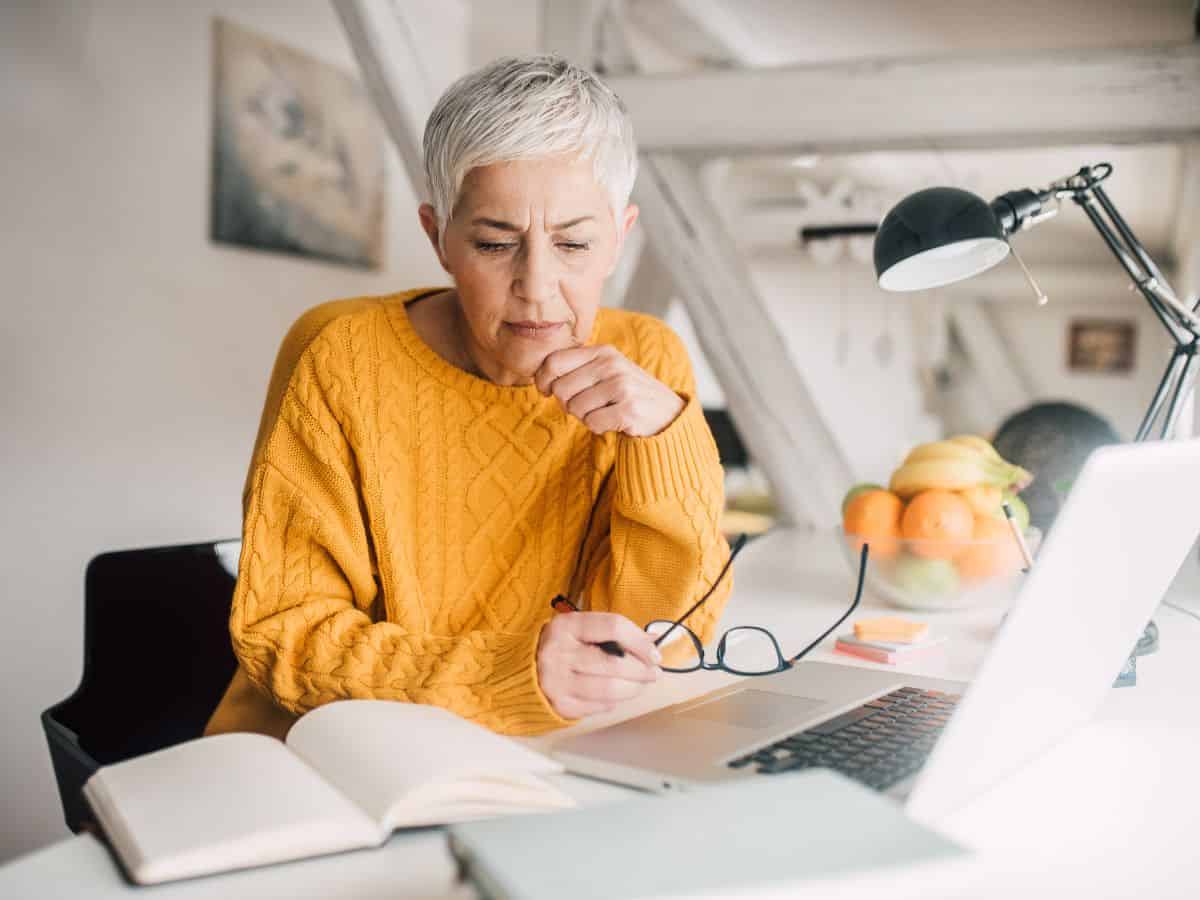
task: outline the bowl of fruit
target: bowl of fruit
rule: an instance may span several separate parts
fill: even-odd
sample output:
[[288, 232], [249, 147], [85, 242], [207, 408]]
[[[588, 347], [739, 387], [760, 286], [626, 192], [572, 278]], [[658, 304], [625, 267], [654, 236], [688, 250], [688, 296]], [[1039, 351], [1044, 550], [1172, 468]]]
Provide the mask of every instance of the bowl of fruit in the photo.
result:
[[867, 586], [896, 606], [922, 610], [957, 609], [1005, 601], [1012, 596], [1015, 580], [1024, 567], [1023, 554], [1003, 508], [1007, 504], [1031, 554], [1036, 551], [1041, 535], [1029, 522], [1028, 509], [1018, 495], [1033, 479], [1029, 472], [1004, 460], [985, 439], [966, 434], [916, 447], [893, 473], [887, 487], [875, 484], [856, 484], [844, 497], [839, 541], [852, 568], [857, 571], [862, 543], [870, 544]]

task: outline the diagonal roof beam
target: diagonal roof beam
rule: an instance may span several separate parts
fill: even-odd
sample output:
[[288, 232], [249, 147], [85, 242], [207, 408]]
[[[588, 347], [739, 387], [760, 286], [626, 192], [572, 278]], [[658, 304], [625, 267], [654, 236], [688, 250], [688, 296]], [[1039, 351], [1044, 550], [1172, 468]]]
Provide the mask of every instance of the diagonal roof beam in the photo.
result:
[[838, 445], [755, 285], [749, 270], [708, 199], [694, 166], [669, 154], [642, 154], [642, 167], [634, 190], [651, 250], [679, 288], [703, 350], [726, 395], [729, 409], [753, 456], [771, 482], [784, 520], [792, 524], [826, 526], [839, 520], [841, 493], [853, 480], [843, 450]]
[[1200, 45], [1193, 43], [1158, 47], [1078, 49], [910, 59], [881, 59], [780, 68], [703, 71], [650, 75], [613, 75], [608, 81], [628, 105], [643, 150], [714, 154], [741, 152], [833, 152], [916, 148], [964, 149], [1100, 142], [1143, 142], [1191, 139], [1200, 136]]
[[422, 139], [425, 123], [435, 104], [440, 91], [430, 67], [422, 62], [429, 51], [417, 41], [415, 25], [406, 4], [389, 4], [380, 0], [333, 0], [333, 5], [341, 21], [375, 108], [396, 148], [415, 192], [421, 200], [428, 200], [422, 154]]

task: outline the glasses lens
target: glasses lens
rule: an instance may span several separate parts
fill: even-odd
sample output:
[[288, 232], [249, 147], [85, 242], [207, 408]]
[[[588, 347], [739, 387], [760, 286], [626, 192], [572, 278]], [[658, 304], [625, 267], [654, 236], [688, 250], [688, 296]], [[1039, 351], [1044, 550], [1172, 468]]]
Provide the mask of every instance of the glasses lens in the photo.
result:
[[782, 660], [776, 644], [768, 632], [762, 629], [753, 627], [740, 627], [729, 630], [723, 639], [724, 651], [721, 660], [726, 669], [738, 674], [749, 675], [767, 674], [779, 670]]
[[656, 642], [665, 634], [666, 638], [658, 646], [663, 656], [662, 669], [669, 672], [690, 672], [700, 668], [702, 660], [702, 646], [699, 640], [686, 626], [678, 625], [670, 621], [658, 620], [646, 626], [646, 633]]

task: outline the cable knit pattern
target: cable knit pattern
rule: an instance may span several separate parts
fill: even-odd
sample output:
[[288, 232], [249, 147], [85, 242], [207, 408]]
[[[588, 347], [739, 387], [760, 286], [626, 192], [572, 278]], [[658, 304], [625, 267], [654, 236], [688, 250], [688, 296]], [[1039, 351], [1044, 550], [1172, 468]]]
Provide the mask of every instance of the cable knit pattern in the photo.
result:
[[[281, 736], [295, 717], [321, 704], [343, 698], [378, 698], [437, 704], [503, 733], [535, 734], [564, 724], [537, 686], [535, 647], [553, 595], [570, 591], [592, 609], [620, 612], [639, 624], [679, 614], [710, 586], [729, 554], [719, 528], [723, 480], [716, 449], [698, 404], [687, 354], [677, 336], [658, 319], [622, 310], [600, 310], [591, 342], [612, 344], [685, 398], [685, 409], [656, 437], [596, 436], [533, 387], [498, 386], [449, 365], [419, 338], [408, 319], [405, 303], [439, 289], [322, 304], [306, 313], [288, 333], [276, 363], [245, 491], [243, 547], [229, 625], [240, 668], [207, 731], [253, 730]], [[707, 639], [730, 591], [727, 582], [690, 624]], [[580, 572], [574, 571], [590, 514], [593, 518]]]

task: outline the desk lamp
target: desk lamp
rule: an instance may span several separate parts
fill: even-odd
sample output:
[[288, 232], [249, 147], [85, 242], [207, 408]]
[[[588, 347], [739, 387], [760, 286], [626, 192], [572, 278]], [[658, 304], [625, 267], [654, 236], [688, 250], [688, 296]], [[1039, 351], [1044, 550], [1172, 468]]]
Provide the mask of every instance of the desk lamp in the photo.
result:
[[[989, 204], [972, 192], [948, 187], [934, 187], [908, 195], [887, 213], [879, 226], [874, 243], [874, 263], [880, 288], [890, 291], [925, 290], [975, 276], [1001, 262], [1011, 251], [1009, 235], [1029, 228], [1057, 214], [1060, 202], [1068, 197], [1081, 207], [1176, 344], [1134, 441], [1147, 440], [1161, 415], [1160, 439], [1172, 436], [1197, 364], [1200, 335], [1200, 302], [1182, 303], [1101, 186], [1114, 170], [1109, 162], [1088, 166], [1041, 189], [1018, 189], [1001, 195]], [[1014, 250], [1013, 255], [1042, 305], [1048, 300]]]
[[[1042, 189], [1018, 189], [1001, 195], [989, 204], [972, 192], [948, 187], [934, 187], [908, 195], [887, 213], [879, 226], [874, 243], [874, 261], [879, 287], [891, 291], [925, 290], [970, 278], [1000, 263], [1011, 251], [1009, 235], [1029, 228], [1057, 214], [1060, 202], [1068, 197], [1080, 206], [1176, 344], [1134, 440], [1147, 440], [1167, 403], [1158, 436], [1161, 440], [1172, 436], [1195, 369], [1200, 335], [1200, 302], [1182, 303], [1101, 186], [1114, 170], [1108, 162], [1080, 169]], [[1134, 653], [1151, 652], [1157, 646], [1157, 627], [1150, 621]], [[1048, 301], [1016, 251], [1012, 252], [1041, 305]]]

